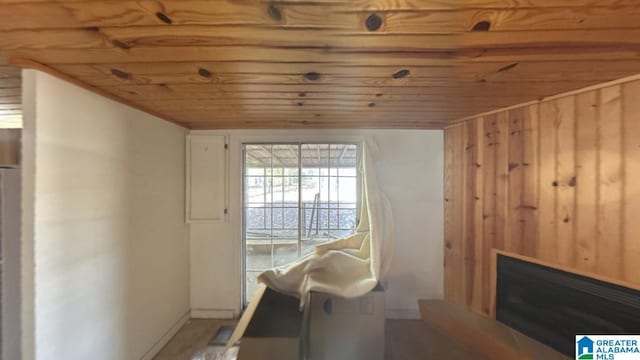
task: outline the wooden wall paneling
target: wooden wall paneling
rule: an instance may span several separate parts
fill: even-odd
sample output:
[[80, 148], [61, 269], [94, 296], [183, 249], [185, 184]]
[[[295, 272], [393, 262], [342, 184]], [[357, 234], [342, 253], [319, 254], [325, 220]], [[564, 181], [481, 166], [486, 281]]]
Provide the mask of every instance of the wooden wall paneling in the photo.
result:
[[557, 213], [556, 200], [558, 183], [556, 175], [556, 140], [557, 134], [556, 119], [558, 110], [555, 102], [551, 101], [540, 104], [539, 119], [539, 182], [539, 190], [538, 213], [539, 225], [537, 245], [537, 253], [542, 260], [555, 262], [557, 258], [557, 244], [556, 229]]
[[576, 184], [575, 167], [575, 96], [568, 96], [555, 101], [557, 107], [556, 120], [557, 127], [556, 160], [557, 201], [556, 225], [557, 257], [558, 263], [567, 266], [575, 266], [575, 223], [574, 219], [575, 211], [575, 188]]
[[621, 101], [621, 85], [600, 89], [600, 111], [598, 120], [599, 140], [599, 175], [598, 232], [597, 248], [598, 263], [597, 272], [610, 277], [621, 277], [622, 269], [620, 258], [622, 247], [621, 243], [623, 190], [622, 134]]
[[537, 251], [538, 211], [538, 188], [539, 184], [538, 173], [538, 138], [539, 105], [535, 104], [525, 108], [523, 115], [523, 135], [522, 170], [521, 168], [523, 188], [520, 209], [522, 225], [522, 254], [529, 256], [535, 256]]
[[[447, 214], [449, 226], [461, 226], [462, 251], [449, 253], [453, 265], [445, 269], [446, 288], [455, 288], [453, 297], [448, 297], [476, 312], [488, 315], [492, 313], [491, 274], [493, 249], [530, 257], [565, 268], [640, 286], [640, 271], [636, 268], [640, 257], [640, 229], [635, 218], [640, 211], [640, 79], [623, 82], [516, 108], [468, 119], [458, 126], [447, 130], [448, 136], [460, 137], [446, 153], [449, 158], [459, 148], [461, 158], [445, 159], [451, 169], [448, 173], [447, 197], [455, 200], [453, 205], [463, 207]], [[456, 173], [461, 173], [463, 179], [453, 182]], [[455, 191], [459, 191], [463, 199], [458, 203]], [[448, 233], [456, 234], [456, 229], [448, 228]]]
[[[483, 210], [482, 221], [483, 234], [482, 249], [482, 259], [484, 267], [482, 278], [482, 283], [486, 285], [490, 280], [490, 275], [487, 270], [487, 264], [491, 264], [492, 260], [491, 250], [495, 245], [496, 223], [496, 180], [495, 182], [497, 152], [496, 141], [498, 140], [497, 127], [497, 114], [482, 117], [483, 129], [482, 173], [483, 181], [483, 185], [482, 206]], [[483, 286], [482, 305], [481, 312], [488, 315], [490, 310], [490, 295], [488, 286]]]
[[623, 93], [622, 113], [624, 124], [624, 154], [625, 158], [624, 179], [624, 228], [622, 249], [623, 279], [633, 283], [640, 284], [640, 269], [638, 265], [640, 260], [640, 227], [638, 223], [638, 217], [640, 213], [640, 97], [640, 81], [635, 81], [622, 85]]
[[598, 209], [598, 126], [597, 122], [599, 109], [599, 91], [590, 91], [576, 95], [576, 142], [575, 147], [576, 151], [575, 158], [576, 178], [575, 213], [574, 217], [575, 227], [575, 248], [576, 268], [583, 271], [596, 272], [597, 251]]

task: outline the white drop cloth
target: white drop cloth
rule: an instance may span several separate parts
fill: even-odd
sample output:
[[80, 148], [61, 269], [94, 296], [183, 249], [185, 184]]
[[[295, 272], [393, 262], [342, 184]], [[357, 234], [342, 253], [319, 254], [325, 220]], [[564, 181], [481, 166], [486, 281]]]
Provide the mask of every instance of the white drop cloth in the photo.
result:
[[278, 268], [267, 270], [258, 276], [258, 281], [279, 292], [298, 297], [302, 308], [310, 291], [316, 291], [347, 298], [359, 297], [371, 291], [389, 268], [393, 250], [393, 222], [389, 200], [380, 191], [375, 170], [375, 156], [378, 151], [373, 139], [366, 139], [363, 145], [362, 154], [358, 167], [362, 177], [361, 217], [354, 235], [317, 246], [315, 252], [298, 260], [285, 268]]

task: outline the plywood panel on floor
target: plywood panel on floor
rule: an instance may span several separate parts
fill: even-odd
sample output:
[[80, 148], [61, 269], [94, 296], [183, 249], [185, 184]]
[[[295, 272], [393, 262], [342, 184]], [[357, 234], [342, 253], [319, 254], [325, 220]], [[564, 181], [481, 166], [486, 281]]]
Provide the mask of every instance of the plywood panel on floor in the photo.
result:
[[[576, 269], [634, 284], [640, 284], [636, 261], [640, 256], [640, 240], [634, 218], [640, 210], [640, 141], [640, 80], [631, 80], [505, 111], [470, 119], [445, 131], [446, 144], [445, 159], [445, 196], [450, 201], [445, 206], [446, 242], [445, 263], [454, 265], [445, 267], [445, 298], [480, 313], [490, 314], [490, 249], [494, 248], [550, 262], [569, 269]], [[478, 278], [468, 262], [481, 262], [481, 274]], [[475, 202], [481, 202], [482, 216], [477, 216], [472, 209]], [[475, 130], [482, 134], [475, 143], [469, 138]], [[469, 167], [471, 159], [483, 159], [476, 164], [479, 171]], [[478, 288], [483, 289], [479, 303], [475, 298]], [[460, 211], [458, 204], [466, 204], [466, 211]], [[463, 251], [456, 251], [456, 245], [463, 243]], [[480, 256], [474, 249], [482, 249]], [[480, 225], [483, 231], [475, 231]]]

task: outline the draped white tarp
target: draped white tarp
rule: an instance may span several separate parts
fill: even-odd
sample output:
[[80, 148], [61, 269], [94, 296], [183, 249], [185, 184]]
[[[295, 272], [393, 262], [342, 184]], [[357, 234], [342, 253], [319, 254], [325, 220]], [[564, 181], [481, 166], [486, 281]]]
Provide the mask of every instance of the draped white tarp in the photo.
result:
[[364, 141], [358, 168], [362, 179], [361, 216], [354, 235], [317, 246], [314, 252], [285, 267], [268, 270], [259, 275], [258, 281], [279, 292], [298, 297], [302, 309], [310, 291], [320, 292], [347, 298], [359, 297], [371, 291], [387, 271], [390, 265], [393, 249], [393, 220], [389, 201], [380, 190], [375, 167], [378, 149], [373, 139], [369, 138]]

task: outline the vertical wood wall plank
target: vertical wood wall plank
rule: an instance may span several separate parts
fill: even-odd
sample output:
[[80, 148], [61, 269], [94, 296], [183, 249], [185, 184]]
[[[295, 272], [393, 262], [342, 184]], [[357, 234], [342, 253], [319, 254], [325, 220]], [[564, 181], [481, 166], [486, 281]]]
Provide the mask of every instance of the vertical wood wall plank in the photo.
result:
[[624, 180], [624, 229], [621, 261], [623, 265], [623, 279], [633, 283], [640, 283], [640, 225], [638, 225], [638, 217], [640, 213], [640, 81], [635, 81], [623, 85], [622, 112], [624, 123], [624, 153], [625, 157]]
[[444, 166], [444, 218], [445, 222], [444, 227], [444, 281], [444, 294], [446, 299], [453, 299], [453, 293], [452, 287], [455, 282], [453, 278], [457, 275], [452, 267], [453, 262], [452, 258], [451, 243], [451, 238], [453, 237], [455, 224], [454, 222], [453, 203], [453, 169], [454, 155], [453, 148], [454, 144], [453, 139], [454, 133], [454, 129], [449, 129], [444, 132], [445, 157]]
[[600, 180], [599, 189], [598, 215], [599, 221], [598, 225], [597, 254], [598, 259], [597, 266], [597, 272], [603, 275], [620, 278], [622, 268], [620, 258], [621, 254], [622, 196], [623, 187], [622, 170], [622, 132], [621, 109], [621, 86], [617, 85], [600, 90], [600, 111], [598, 120], [599, 140], [599, 176]]
[[598, 153], [597, 130], [598, 103], [597, 90], [576, 95], [576, 212], [575, 216], [576, 230], [576, 267], [581, 270], [592, 272], [596, 271], [596, 236], [598, 220], [597, 212], [598, 182], [598, 167], [597, 163]]
[[484, 180], [483, 173], [484, 130], [484, 122], [483, 118], [479, 118], [474, 121], [476, 124], [475, 135], [476, 139], [475, 154], [475, 186], [474, 190], [476, 195], [474, 206], [474, 221], [475, 231], [474, 251], [475, 261], [473, 297], [472, 309], [477, 312], [482, 312], [483, 296], [483, 272], [485, 267], [484, 252], [483, 205], [484, 199], [483, 184]]
[[508, 158], [509, 152], [508, 113], [501, 113], [497, 115], [496, 127], [497, 126], [495, 145], [496, 156], [495, 167], [495, 177], [496, 185], [495, 192], [496, 196], [495, 219], [495, 235], [494, 246], [499, 249], [505, 249], [506, 241], [509, 232], [508, 215], [508, 208], [509, 202], [508, 197], [509, 163]]
[[482, 255], [484, 266], [482, 277], [483, 278], [482, 313], [489, 315], [490, 297], [489, 289], [490, 273], [488, 270], [491, 259], [491, 249], [495, 247], [496, 205], [496, 185], [495, 176], [496, 172], [495, 168], [496, 156], [496, 142], [498, 138], [497, 119], [497, 115], [489, 115], [483, 118], [484, 134], [482, 174], [484, 179], [483, 184], [483, 238]]
[[555, 101], [558, 111], [556, 115], [557, 129], [556, 157], [557, 161], [556, 168], [556, 180], [558, 181], [557, 192], [557, 217], [556, 221], [557, 227], [557, 232], [556, 237], [558, 254], [557, 259], [560, 264], [567, 266], [574, 266], [575, 262], [575, 253], [574, 249], [575, 245], [574, 219], [575, 211], [575, 187], [576, 183], [575, 170], [575, 99], [572, 95]]
[[538, 211], [538, 187], [539, 183], [538, 174], [538, 129], [539, 105], [533, 105], [526, 108], [523, 120], [523, 161], [522, 166], [523, 186], [521, 206], [522, 236], [522, 254], [534, 257], [537, 253]]
[[463, 140], [462, 127], [458, 127], [454, 133], [454, 150], [453, 155], [456, 160], [454, 163], [453, 179], [455, 192], [454, 197], [453, 209], [456, 227], [452, 239], [453, 263], [453, 267], [458, 275], [455, 277], [454, 290], [454, 297], [459, 304], [464, 304], [463, 261], [463, 233], [464, 225], [463, 200], [460, 195], [464, 193], [464, 180], [462, 175], [464, 170], [463, 165], [462, 158], [464, 150]]
[[482, 230], [482, 177], [482, 173], [480, 157], [482, 153], [482, 119], [467, 122], [463, 125], [464, 149], [463, 159], [464, 163], [464, 212], [463, 216], [464, 228], [463, 259], [464, 273], [464, 293], [466, 306], [476, 311], [481, 311], [482, 291], [482, 265], [483, 261], [482, 242], [483, 237]]
[[458, 126], [448, 130], [447, 149], [451, 156], [451, 161], [447, 164], [449, 167], [449, 178], [451, 183], [451, 187], [446, 196], [447, 202], [450, 203], [446, 214], [449, 231], [445, 240], [445, 263], [446, 271], [452, 272], [449, 278], [449, 285], [447, 289], [448, 299], [461, 305], [465, 305], [463, 275], [464, 271], [463, 262], [463, 239], [464, 225], [463, 218], [464, 214], [463, 209], [463, 196], [464, 192], [463, 183], [463, 126]]
[[524, 185], [523, 180], [523, 163], [524, 149], [523, 145], [524, 137], [523, 127], [525, 108], [518, 108], [508, 112], [509, 145], [508, 172], [509, 179], [508, 184], [509, 188], [508, 197], [509, 204], [508, 211], [508, 224], [509, 232], [504, 249], [511, 252], [522, 253], [523, 249], [523, 240], [522, 213], [521, 209], [522, 203], [522, 194]]
[[463, 131], [463, 177], [464, 183], [463, 196], [463, 219], [464, 229], [462, 249], [463, 263], [463, 290], [465, 303], [468, 308], [472, 307], [474, 293], [475, 253], [475, 210], [475, 200], [476, 196], [475, 181], [476, 173], [475, 162], [476, 135], [475, 137], [476, 121], [467, 121], [462, 125]]
[[540, 259], [553, 262], [557, 260], [557, 250], [556, 225], [557, 215], [556, 200], [557, 188], [559, 184], [556, 177], [556, 139], [557, 135], [556, 120], [558, 110], [555, 102], [545, 102], [540, 104], [539, 133], [539, 200], [538, 217], [539, 221], [538, 238], [538, 247], [537, 252]]

